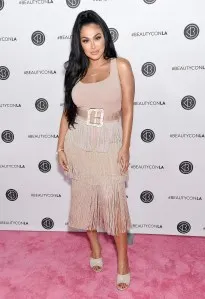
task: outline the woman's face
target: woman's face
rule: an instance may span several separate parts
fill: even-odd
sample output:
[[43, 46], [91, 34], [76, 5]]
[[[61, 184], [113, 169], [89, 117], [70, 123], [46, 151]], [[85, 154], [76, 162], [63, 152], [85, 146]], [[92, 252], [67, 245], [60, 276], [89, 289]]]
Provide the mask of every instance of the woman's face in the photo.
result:
[[103, 55], [105, 47], [105, 41], [103, 33], [101, 28], [99, 25], [92, 23], [91, 24], [85, 25], [81, 28], [80, 36], [81, 44], [86, 56], [91, 59], [93, 60], [97, 60]]

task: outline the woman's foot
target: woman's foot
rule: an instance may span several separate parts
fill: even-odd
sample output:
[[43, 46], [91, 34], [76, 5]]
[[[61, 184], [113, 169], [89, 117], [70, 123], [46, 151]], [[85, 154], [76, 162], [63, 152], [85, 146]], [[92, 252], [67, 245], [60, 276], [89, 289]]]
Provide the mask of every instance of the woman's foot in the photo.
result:
[[[91, 255], [90, 257], [92, 261], [90, 261], [90, 264], [94, 271], [98, 272], [102, 270], [103, 263], [102, 262], [101, 251], [101, 247], [99, 243], [97, 244], [96, 244], [92, 250]], [[96, 261], [94, 260], [92, 259], [96, 259]]]
[[[122, 290], [126, 289], [129, 285], [130, 281], [130, 269], [128, 263], [128, 258], [126, 257], [122, 262], [118, 262], [117, 277], [117, 288], [121, 290]], [[126, 276], [121, 276], [124, 275]]]
[[102, 271], [103, 267], [103, 262], [102, 257], [95, 259], [91, 257], [90, 258], [90, 266], [95, 272], [99, 272]]
[[117, 274], [117, 289], [120, 290], [124, 290], [128, 288], [130, 284], [130, 271], [129, 273], [123, 274]]
[[127, 245], [128, 244], [127, 239], [127, 232], [123, 233], [119, 233], [118, 235], [114, 235], [117, 251], [118, 260], [117, 277], [117, 289], [123, 290], [127, 288], [129, 286], [130, 282], [130, 272], [128, 260]]
[[[90, 243], [91, 251], [90, 261], [90, 265], [93, 269], [93, 270], [97, 272], [101, 270], [102, 270], [102, 266], [101, 251], [101, 247], [98, 238], [98, 234], [96, 230], [88, 230], [87, 233]], [[94, 260], [95, 259], [97, 260]]]

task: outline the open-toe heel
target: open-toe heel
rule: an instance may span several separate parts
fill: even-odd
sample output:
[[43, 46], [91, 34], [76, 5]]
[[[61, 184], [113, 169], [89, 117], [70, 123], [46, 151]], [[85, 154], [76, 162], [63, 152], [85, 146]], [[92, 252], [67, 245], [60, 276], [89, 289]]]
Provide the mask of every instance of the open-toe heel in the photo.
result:
[[[103, 267], [103, 262], [102, 257], [98, 258], [94, 258], [90, 257], [90, 267], [96, 272], [98, 272], [102, 271]], [[95, 267], [98, 267], [98, 269], [93, 268]]]
[[[128, 288], [130, 284], [130, 272], [126, 274], [117, 274], [117, 289], [120, 290], [124, 290]], [[126, 287], [121, 287], [120, 284], [126, 284]]]

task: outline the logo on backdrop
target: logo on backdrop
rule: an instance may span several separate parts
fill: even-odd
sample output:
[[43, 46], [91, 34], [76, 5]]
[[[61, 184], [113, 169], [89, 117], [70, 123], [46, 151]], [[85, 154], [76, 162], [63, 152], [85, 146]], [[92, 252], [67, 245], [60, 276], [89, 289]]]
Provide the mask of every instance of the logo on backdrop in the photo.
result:
[[40, 0], [36, 1], [38, 0], [34, 1], [30, 1], [20, 0], [19, 3], [19, 4], [26, 5], [30, 5], [34, 4], [32, 5], [38, 4], [36, 5], [40, 4], [38, 5], [48, 4], [52, 4], [54, 3], [53, 0]]
[[198, 38], [199, 32], [200, 31], [198, 26], [195, 24], [190, 24], [186, 26], [184, 30], [184, 34], [187, 39], [192, 40], [196, 38], [197, 36]]
[[205, 68], [205, 65], [185, 65], [179, 66], [179, 65], [177, 66], [173, 66], [172, 69], [174, 71], [198, 71], [203, 70], [204, 72]]
[[132, 164], [129, 166], [133, 169], [142, 170], [164, 170], [164, 166], [162, 165], [154, 165], [156, 164], [149, 165], [151, 164], [145, 165], [136, 164]]
[[164, 101], [134, 101], [134, 105], [143, 106], [162, 106], [166, 105], [166, 102]]
[[44, 133], [46, 134], [39, 133], [41, 134], [33, 133], [32, 134], [28, 134], [28, 138], [35, 139], [46, 139], [53, 138], [57, 138], [59, 137], [58, 134], [52, 134]]
[[155, 0], [142, 0], [147, 4], [152, 4], [157, 1]]
[[40, 112], [45, 112], [48, 108], [48, 102], [47, 100], [43, 98], [40, 98], [36, 100], [35, 104], [35, 108]]
[[0, 108], [21, 108], [22, 107], [20, 103], [2, 103], [1, 105], [0, 103]]
[[177, 224], [177, 229], [180, 233], [184, 234], [188, 233], [191, 229], [191, 225], [187, 222], [186, 221], [182, 221]]
[[193, 164], [191, 162], [187, 161], [184, 161], [180, 163], [179, 168], [180, 172], [184, 174], [188, 174], [192, 172], [193, 170]]
[[201, 201], [203, 198], [201, 196], [187, 195], [189, 196], [185, 195], [169, 195], [168, 198], [171, 199], [184, 200], [189, 201], [193, 201], [193, 200], [197, 201]]
[[186, 110], [190, 110], [194, 108], [196, 104], [196, 99], [192, 96], [188, 95], [184, 97], [181, 101], [181, 106]]
[[57, 39], [62, 40], [67, 40], [72, 38], [72, 37], [71, 33], [70, 35], [63, 34], [58, 36], [57, 35]]
[[144, 191], [143, 191], [140, 196], [141, 201], [145, 203], [149, 203], [153, 201], [154, 197], [153, 193], [150, 191], [146, 191], [148, 190]]
[[135, 228], [146, 228], [153, 229], [158, 228], [162, 228], [164, 227], [160, 224], [155, 224], [147, 223], [144, 223], [140, 224], [133, 224], [132, 227]]
[[159, 36], [163, 36], [168, 35], [167, 31], [164, 31], [160, 30], [162, 31], [150, 31], [134, 32], [132, 33], [131, 36], [136, 37], [147, 37], [152, 36], [156, 37]]
[[25, 165], [23, 164], [0, 164], [0, 170], [2, 168], [17, 169], [25, 169]]
[[116, 42], [118, 40], [119, 36], [119, 35], [118, 31], [114, 28], [109, 28], [109, 29], [113, 42]]
[[46, 173], [50, 171], [51, 169], [51, 163], [50, 162], [46, 160], [43, 160], [39, 162], [38, 167], [41, 172]]
[[39, 46], [41, 46], [45, 41], [45, 36], [43, 32], [39, 31], [35, 31], [35, 33], [34, 31], [31, 37], [31, 39], [34, 45]]
[[52, 198], [57, 198], [57, 199], [62, 197], [61, 194], [53, 193], [31, 193], [31, 197], [38, 198], [47, 198], [52, 199], [50, 198], [54, 199]]
[[67, 5], [71, 8], [77, 8], [80, 4], [81, 0], [66, 0]]
[[17, 41], [17, 37], [7, 36], [1, 36], [0, 38], [0, 42], [10, 42], [8, 41], [14, 42], [12, 41], [16, 42]]
[[5, 221], [0, 220], [0, 225], [11, 225], [9, 226], [14, 225], [29, 225], [28, 221], [18, 220], [3, 220]]
[[141, 70], [143, 75], [149, 77], [153, 76], [154, 75], [156, 71], [156, 67], [154, 63], [150, 62], [147, 62], [143, 64]]
[[10, 72], [8, 68], [4, 66], [0, 66], [0, 80], [7, 80], [9, 78], [10, 74]]
[[193, 139], [200, 138], [198, 139], [205, 138], [205, 134], [203, 133], [170, 133], [170, 138], [176, 138], [176, 139], [180, 138], [184, 139], [186, 138]]
[[50, 218], [47, 217], [41, 220], [43, 221], [41, 223], [43, 228], [44, 228], [48, 230], [53, 228], [54, 226], [54, 221]]
[[0, 9], [1, 11], [4, 7], [4, 0], [0, 0]]
[[57, 72], [54, 70], [44, 69], [40, 69], [42, 70], [28, 70], [24, 71], [24, 74], [27, 75], [55, 75]]
[[14, 135], [12, 131], [8, 130], [6, 130], [2, 132], [1, 137], [3, 141], [7, 143], [11, 143], [14, 139]]
[[147, 143], [151, 142], [153, 141], [155, 137], [155, 133], [150, 129], [146, 129], [142, 131], [141, 136], [142, 141], [146, 142]]
[[6, 198], [10, 201], [14, 201], [18, 198], [18, 194], [16, 190], [12, 189], [8, 189], [10, 190], [7, 190], [6, 194]]

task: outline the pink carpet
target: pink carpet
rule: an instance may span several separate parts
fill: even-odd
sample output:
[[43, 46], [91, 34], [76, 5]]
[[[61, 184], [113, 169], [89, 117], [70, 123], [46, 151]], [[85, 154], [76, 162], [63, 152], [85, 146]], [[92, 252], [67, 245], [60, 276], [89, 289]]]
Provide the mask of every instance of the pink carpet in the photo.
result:
[[90, 252], [88, 241], [85, 233], [45, 232], [26, 232], [0, 231], [0, 299], [85, 299], [89, 298], [100, 299], [109, 298], [118, 299], [205, 299], [205, 238], [192, 237], [144, 235], [135, 235], [134, 244], [129, 246], [129, 254], [132, 273], [132, 280], [129, 290], [121, 292], [115, 289], [116, 269], [116, 252], [112, 237], [101, 233], [99, 237], [101, 241], [105, 266], [103, 272], [97, 273], [92, 272], [88, 264], [88, 259]]

